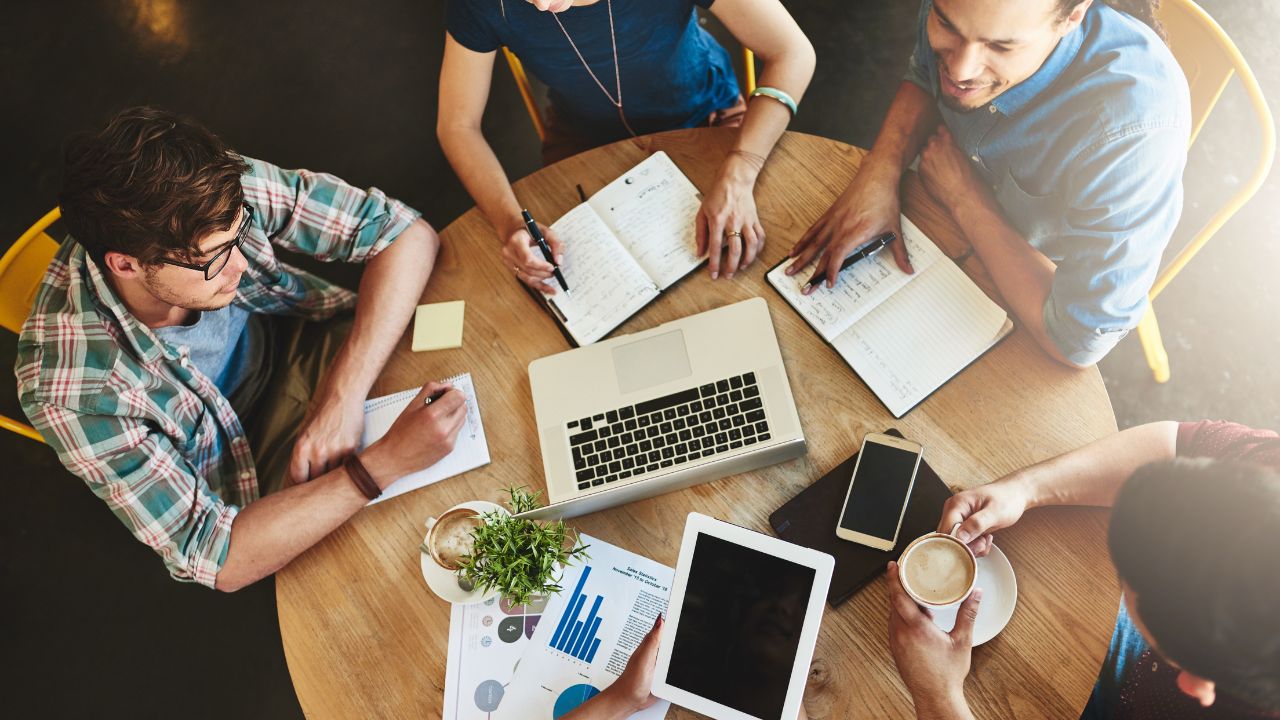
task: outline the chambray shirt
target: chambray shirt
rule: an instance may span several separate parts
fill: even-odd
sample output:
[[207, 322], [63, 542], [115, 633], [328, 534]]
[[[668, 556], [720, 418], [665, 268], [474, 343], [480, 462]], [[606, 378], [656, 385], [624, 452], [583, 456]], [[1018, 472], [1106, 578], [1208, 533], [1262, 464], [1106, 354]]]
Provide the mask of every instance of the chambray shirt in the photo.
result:
[[[233, 522], [240, 508], [260, 497], [257, 472], [244, 429], [225, 395], [192, 359], [188, 348], [167, 343], [129, 312], [98, 265], [73, 238], [67, 238], [49, 266], [19, 337], [16, 370], [21, 407], [64, 465], [102, 499], [133, 535], [160, 555], [173, 578], [213, 587], [227, 556]], [[246, 157], [251, 167], [242, 178], [245, 201], [255, 209], [253, 224], [240, 249], [248, 264], [232, 303], [252, 313], [291, 315], [320, 321], [354, 305], [355, 294], [278, 260], [276, 246], [327, 260], [366, 262], [378, 254], [417, 218], [419, 213], [374, 188], [361, 191], [328, 174], [282, 168]]]
[[[1007, 220], [1030, 244], [1057, 264], [1051, 292], [1042, 311], [1048, 333], [1066, 358], [1081, 365], [1096, 363], [1141, 319], [1164, 250], [1180, 217], [1183, 198], [1181, 180], [1191, 128], [1189, 94], [1185, 78], [1170, 51], [1155, 33], [1140, 20], [1095, 1], [1079, 27], [1063, 38], [1036, 72], [983, 107], [962, 114], [937, 103], [944, 122], [982, 180], [992, 188]], [[933, 0], [923, 0], [917, 36], [906, 79], [940, 99], [937, 61], [928, 41], [926, 26]]]

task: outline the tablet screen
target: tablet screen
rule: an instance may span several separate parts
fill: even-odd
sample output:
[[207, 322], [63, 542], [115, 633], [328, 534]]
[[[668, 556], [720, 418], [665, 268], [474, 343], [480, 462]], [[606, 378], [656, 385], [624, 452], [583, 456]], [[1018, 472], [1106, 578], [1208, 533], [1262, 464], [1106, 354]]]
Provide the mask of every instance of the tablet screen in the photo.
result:
[[778, 718], [783, 709], [815, 575], [814, 569], [715, 537], [699, 533], [696, 538], [665, 683], [755, 717]]

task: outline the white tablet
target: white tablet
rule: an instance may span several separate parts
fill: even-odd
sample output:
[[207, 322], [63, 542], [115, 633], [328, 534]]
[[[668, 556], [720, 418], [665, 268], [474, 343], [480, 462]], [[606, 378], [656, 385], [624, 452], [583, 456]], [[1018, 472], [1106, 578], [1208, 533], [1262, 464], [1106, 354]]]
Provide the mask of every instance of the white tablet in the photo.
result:
[[718, 720], [792, 720], [798, 715], [834, 564], [832, 556], [695, 513], [688, 515], [657, 662], [652, 694]]

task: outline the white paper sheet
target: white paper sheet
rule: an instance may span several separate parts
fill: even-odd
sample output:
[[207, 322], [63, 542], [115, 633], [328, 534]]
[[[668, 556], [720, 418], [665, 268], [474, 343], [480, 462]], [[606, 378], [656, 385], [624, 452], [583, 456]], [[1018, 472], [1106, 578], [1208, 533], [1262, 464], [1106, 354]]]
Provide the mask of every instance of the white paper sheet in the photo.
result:
[[[452, 452], [430, 467], [399, 479], [386, 488], [380, 497], [369, 503], [373, 504], [485, 465], [491, 461], [473, 382], [468, 372], [440, 381], [463, 391], [467, 405], [466, 422], [459, 432]], [[369, 400], [365, 404], [365, 422], [360, 450], [364, 449], [385, 435], [402, 411], [422, 388], [418, 388]]]
[[545, 598], [525, 606], [514, 606], [494, 598], [482, 603], [452, 606], [444, 696], [443, 720], [489, 720], [505, 698], [507, 687], [541, 617], [546, 604]]
[[[657, 616], [666, 610], [674, 569], [583, 534], [590, 558], [570, 567], [560, 583], [564, 590], [549, 600], [493, 720], [555, 720], [612, 684], [622, 673], [632, 652], [653, 626]], [[658, 701], [652, 707], [631, 716], [632, 720], [658, 720], [665, 716], [670, 702]]]

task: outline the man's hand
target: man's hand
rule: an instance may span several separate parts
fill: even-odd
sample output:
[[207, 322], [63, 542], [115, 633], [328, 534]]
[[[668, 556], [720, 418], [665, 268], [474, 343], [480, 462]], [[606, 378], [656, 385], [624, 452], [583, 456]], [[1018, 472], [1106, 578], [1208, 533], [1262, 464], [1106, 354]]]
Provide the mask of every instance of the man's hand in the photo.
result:
[[995, 482], [961, 492], [948, 498], [944, 504], [938, 531], [948, 533], [956, 523], [960, 523], [957, 534], [960, 540], [968, 544], [977, 557], [988, 555], [993, 543], [993, 533], [1013, 525], [1019, 520], [1030, 504], [1030, 494], [1026, 487], [1012, 475]]
[[[556, 294], [555, 282], [545, 283], [544, 281], [553, 277], [553, 265], [546, 261], [536, 242], [522, 223], [507, 233], [502, 252], [503, 263], [514, 271], [517, 277], [528, 286], [550, 295]], [[538, 228], [550, 247], [558, 265], [563, 264], [563, 246], [557, 235], [549, 228], [539, 223]]]
[[317, 404], [311, 408], [303, 422], [293, 449], [289, 466], [289, 480], [294, 483], [306, 482], [338, 467], [346, 457], [358, 447], [363, 429], [364, 419], [363, 401], [344, 401], [336, 400]]
[[[756, 178], [764, 163], [764, 158], [744, 151], [735, 151], [726, 158], [710, 191], [705, 195], [696, 219], [697, 254], [708, 256], [708, 270], [712, 279], [717, 279], [721, 273], [731, 279], [737, 270], [747, 268], [758, 255], [765, 241], [765, 233], [759, 219], [753, 193]], [[727, 232], [741, 234], [726, 237]], [[722, 262], [722, 251], [727, 253]]]
[[816, 259], [816, 268], [826, 270], [826, 287], [833, 287], [842, 261], [855, 250], [883, 233], [894, 232], [900, 240], [890, 245], [896, 263], [903, 272], [913, 273], [902, 236], [900, 218], [899, 173], [879, 169], [868, 158], [845, 191], [819, 220], [810, 227], [790, 252], [793, 261], [785, 272], [791, 276], [805, 268]]
[[[462, 392], [440, 383], [428, 383], [399, 415], [385, 435], [369, 447], [362, 456], [366, 466], [380, 487], [384, 488], [401, 477], [431, 466], [452, 452], [456, 437], [466, 420], [466, 402]], [[438, 390], [448, 390], [439, 398], [427, 406], [424, 401]]]
[[971, 718], [963, 692], [963, 685], [970, 669], [972, 650], [972, 633], [981, 598], [981, 590], [976, 588], [959, 609], [955, 626], [950, 633], [944, 632], [934, 624], [931, 613], [917, 605], [906, 592], [900, 581], [897, 563], [889, 562], [886, 578], [889, 596], [888, 641], [896, 666], [915, 703], [918, 718]]
[[994, 197], [975, 171], [969, 160], [957, 145], [945, 125], [939, 125], [938, 129], [929, 139], [920, 153], [919, 174], [925, 188], [953, 217], [957, 208], [977, 204], [995, 205]]

